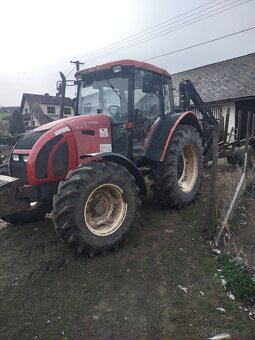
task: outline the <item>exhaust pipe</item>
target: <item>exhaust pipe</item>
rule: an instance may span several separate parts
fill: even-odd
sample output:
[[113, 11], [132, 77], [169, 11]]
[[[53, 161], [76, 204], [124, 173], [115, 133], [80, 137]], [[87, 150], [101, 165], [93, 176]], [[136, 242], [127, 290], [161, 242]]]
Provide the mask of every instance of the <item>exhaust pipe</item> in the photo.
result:
[[59, 91], [61, 95], [60, 106], [60, 113], [59, 118], [62, 119], [64, 114], [64, 107], [65, 99], [66, 83], [66, 78], [62, 72], [60, 72], [60, 74], [62, 81], [59, 85]]

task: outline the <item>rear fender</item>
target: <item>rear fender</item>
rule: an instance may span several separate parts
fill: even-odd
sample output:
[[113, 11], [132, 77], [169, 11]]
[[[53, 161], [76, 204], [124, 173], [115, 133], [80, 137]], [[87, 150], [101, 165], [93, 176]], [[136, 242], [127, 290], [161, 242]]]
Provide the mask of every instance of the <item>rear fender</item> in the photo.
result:
[[83, 158], [83, 164], [86, 164], [92, 161], [99, 161], [106, 160], [120, 165], [127, 169], [130, 174], [135, 178], [136, 185], [138, 186], [140, 190], [140, 194], [145, 195], [147, 194], [147, 190], [144, 178], [139, 169], [135, 166], [136, 165], [127, 158], [119, 154], [115, 153], [98, 153], [93, 155], [86, 155], [88, 156]]
[[154, 161], [160, 161], [160, 162], [164, 161], [165, 155], [171, 139], [176, 128], [181, 124], [190, 125], [194, 127], [201, 133], [202, 131], [198, 119], [194, 113], [190, 111], [183, 112], [173, 113], [168, 115], [164, 118], [162, 118], [153, 132], [148, 143], [146, 155], [147, 158]]

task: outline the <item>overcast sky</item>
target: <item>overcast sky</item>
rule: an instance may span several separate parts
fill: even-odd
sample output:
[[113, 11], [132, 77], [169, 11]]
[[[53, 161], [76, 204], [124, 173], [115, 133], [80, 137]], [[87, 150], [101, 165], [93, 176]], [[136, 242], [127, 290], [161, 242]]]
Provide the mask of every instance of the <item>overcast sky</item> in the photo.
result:
[[[61, 70], [67, 75], [73, 67], [69, 60], [79, 60], [85, 62], [87, 67], [113, 60], [132, 58], [142, 60], [179, 49], [241, 30], [255, 26], [255, 0], [216, 0], [212, 1], [198, 0], [87, 0], [58, 1], [50, 0], [37, 1], [33, 0], [7, 0], [0, 3], [0, 105], [7, 106], [20, 106], [23, 92], [41, 94], [53, 92]], [[255, 52], [255, 29], [241, 34], [198, 47], [153, 60], [151, 63], [164, 68], [173, 73]], [[102, 55], [95, 58], [85, 56], [90, 53], [180, 15], [199, 6], [204, 6], [194, 11], [186, 14], [166, 23], [173, 29], [170, 33], [124, 50], [124, 45], [117, 45], [121, 51], [106, 55]], [[226, 9], [228, 10], [208, 18], [204, 17]], [[188, 26], [180, 28], [181, 23]], [[150, 34], [155, 34], [160, 31], [155, 31]], [[153, 29], [160, 29], [159, 25]], [[69, 78], [73, 78], [73, 71]], [[201, 21], [194, 23], [195, 19]], [[234, 6], [231, 10], [227, 8]]]

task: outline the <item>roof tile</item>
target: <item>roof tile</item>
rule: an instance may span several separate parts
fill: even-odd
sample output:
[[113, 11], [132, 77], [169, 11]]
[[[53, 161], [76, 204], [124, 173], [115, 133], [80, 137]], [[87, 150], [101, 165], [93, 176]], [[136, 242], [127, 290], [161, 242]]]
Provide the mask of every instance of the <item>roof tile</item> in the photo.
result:
[[185, 79], [190, 79], [193, 83], [202, 98], [206, 102], [211, 102], [255, 96], [255, 53], [254, 53], [243, 56], [212, 64], [181, 72], [172, 75], [173, 86], [177, 95], [180, 82]]

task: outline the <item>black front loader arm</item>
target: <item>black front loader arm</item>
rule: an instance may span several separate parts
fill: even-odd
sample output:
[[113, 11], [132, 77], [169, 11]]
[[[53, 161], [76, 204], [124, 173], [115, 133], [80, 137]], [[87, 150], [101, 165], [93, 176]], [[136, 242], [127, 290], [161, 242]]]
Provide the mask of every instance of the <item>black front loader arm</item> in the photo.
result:
[[218, 122], [209, 108], [206, 106], [201, 97], [195, 88], [193, 83], [189, 80], [184, 80], [180, 83], [179, 88], [180, 102], [180, 106], [184, 111], [189, 110], [191, 105], [190, 101], [192, 100], [196, 108], [199, 110], [203, 117], [202, 122], [202, 129], [203, 151], [206, 160], [209, 160], [211, 156], [211, 149], [213, 138], [213, 132], [214, 128], [218, 125]]
[[179, 87], [180, 101], [180, 105], [183, 109], [185, 111], [189, 110], [191, 105], [190, 104], [190, 100], [191, 100], [201, 113], [203, 117], [202, 124], [203, 129], [205, 130], [212, 127], [214, 127], [219, 124], [211, 111], [211, 110], [206, 107], [205, 104], [199, 94], [190, 80], [184, 80], [180, 83]]

